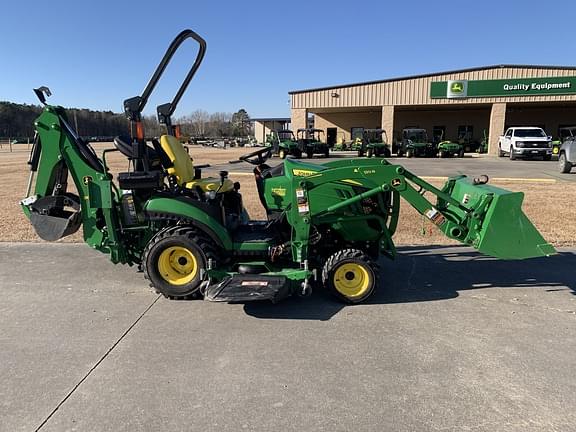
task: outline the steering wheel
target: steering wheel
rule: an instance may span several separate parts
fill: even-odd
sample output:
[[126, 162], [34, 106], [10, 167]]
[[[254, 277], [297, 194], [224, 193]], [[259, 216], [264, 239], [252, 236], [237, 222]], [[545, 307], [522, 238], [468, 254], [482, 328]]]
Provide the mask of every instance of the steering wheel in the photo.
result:
[[247, 162], [253, 165], [260, 165], [270, 158], [272, 153], [272, 147], [265, 147], [254, 152], [240, 156], [239, 161]]

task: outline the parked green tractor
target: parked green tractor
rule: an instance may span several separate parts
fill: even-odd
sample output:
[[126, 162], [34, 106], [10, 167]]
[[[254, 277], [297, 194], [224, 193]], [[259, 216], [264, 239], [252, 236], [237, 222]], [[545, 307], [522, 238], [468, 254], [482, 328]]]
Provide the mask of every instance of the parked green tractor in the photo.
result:
[[325, 132], [321, 129], [309, 128], [302, 128], [297, 130], [297, 135], [300, 151], [306, 154], [308, 158], [312, 158], [315, 154], [319, 154], [325, 157], [329, 157], [329, 147], [327, 143], [322, 141], [322, 136]]
[[[280, 300], [291, 295], [309, 296], [313, 286], [322, 286], [346, 303], [358, 303], [367, 299], [378, 286], [379, 269], [376, 263], [382, 255], [393, 259], [396, 254], [393, 238], [399, 219], [401, 198], [405, 200], [449, 237], [489, 255], [506, 259], [519, 259], [554, 254], [554, 249], [541, 236], [521, 210], [523, 195], [487, 185], [488, 178], [469, 179], [464, 176], [451, 177], [441, 190], [432, 186], [407, 170], [384, 159], [342, 159], [322, 164], [313, 164], [287, 158], [274, 168], [265, 164], [273, 149], [262, 148], [239, 158], [238, 163], [252, 164], [259, 198], [268, 218], [261, 221], [250, 220], [242, 203], [239, 183], [230, 181], [227, 171], [221, 171], [218, 178], [203, 178], [201, 167], [195, 166], [182, 145], [173, 135], [171, 116], [205, 54], [205, 41], [188, 29], [177, 35], [142, 94], [123, 102], [131, 127], [131, 136], [115, 138], [116, 149], [105, 150], [100, 156], [73, 131], [64, 108], [46, 104], [47, 87], [34, 90], [45, 108], [35, 123], [36, 135], [29, 162], [31, 170], [27, 196], [20, 204], [41, 239], [53, 241], [73, 233], [83, 226], [84, 241], [93, 248], [109, 255], [112, 262], [139, 266], [155, 290], [167, 297], [176, 299], [198, 297], [213, 301]], [[167, 134], [149, 144], [144, 139], [141, 114], [152, 91], [174, 53], [184, 40], [191, 38], [199, 42], [200, 50], [192, 68], [172, 101], [157, 108], [159, 121], [166, 126]], [[127, 157], [131, 168], [114, 178], [107, 166], [106, 154], [117, 150]], [[70, 176], [78, 193], [68, 191]]]
[[278, 130], [271, 133], [270, 139], [270, 143], [273, 149], [273, 154], [281, 158], [281, 159], [285, 159], [288, 155], [292, 155], [297, 158], [300, 158], [302, 155], [299, 144], [295, 137], [293, 131], [284, 129], [286, 130]]
[[409, 158], [414, 157], [430, 157], [436, 155], [436, 148], [432, 142], [428, 138], [427, 132], [425, 129], [417, 128], [407, 128], [402, 131], [402, 138], [397, 147], [397, 156], [400, 157], [405, 156]]
[[385, 130], [381, 129], [364, 129], [360, 147], [358, 150], [358, 156], [361, 157], [366, 155], [369, 159], [373, 156], [378, 157], [391, 157], [391, 152], [387, 140], [387, 136]]

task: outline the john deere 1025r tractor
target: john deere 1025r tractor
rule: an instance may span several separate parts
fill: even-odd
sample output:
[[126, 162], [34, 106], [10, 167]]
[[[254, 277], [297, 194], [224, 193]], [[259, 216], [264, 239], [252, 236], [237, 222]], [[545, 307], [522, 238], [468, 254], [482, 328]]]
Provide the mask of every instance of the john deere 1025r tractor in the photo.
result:
[[[400, 166], [391, 164], [384, 159], [342, 159], [319, 165], [288, 159], [273, 168], [266, 164], [272, 148], [264, 148], [241, 157], [238, 162], [252, 164], [258, 195], [267, 215], [267, 220], [251, 221], [243, 206], [239, 183], [229, 180], [227, 172], [221, 171], [218, 178], [205, 178], [175, 137], [171, 117], [188, 84], [198, 68], [205, 52], [205, 41], [191, 30], [185, 30], [173, 41], [142, 95], [125, 100], [124, 108], [131, 125], [131, 136], [115, 138], [116, 149], [105, 150], [100, 157], [73, 130], [62, 107], [46, 105], [47, 87], [35, 91], [46, 107], [35, 123], [36, 137], [29, 162], [31, 171], [27, 196], [20, 205], [41, 239], [55, 241], [83, 227], [84, 241], [93, 248], [110, 255], [112, 262], [139, 266], [155, 290], [170, 298], [202, 297], [214, 301], [279, 300], [291, 295], [309, 296], [313, 286], [323, 286], [344, 302], [358, 303], [368, 298], [378, 286], [378, 259], [382, 256], [393, 258], [396, 252], [392, 238], [399, 220], [400, 199], [404, 199], [448, 236], [489, 255], [506, 259], [518, 259], [554, 254], [554, 250], [540, 235], [521, 210], [523, 194], [488, 186], [485, 179], [470, 180], [464, 176], [450, 178], [441, 190], [432, 186]], [[141, 114], [154, 87], [180, 44], [190, 37], [200, 44], [197, 58], [172, 102], [157, 107], [159, 121], [166, 126], [168, 133], [148, 144], [144, 138]], [[106, 164], [106, 154], [119, 150], [130, 162], [131, 169], [113, 178]], [[78, 193], [67, 191], [70, 176]], [[434, 198], [434, 203], [426, 197], [426, 192]]]

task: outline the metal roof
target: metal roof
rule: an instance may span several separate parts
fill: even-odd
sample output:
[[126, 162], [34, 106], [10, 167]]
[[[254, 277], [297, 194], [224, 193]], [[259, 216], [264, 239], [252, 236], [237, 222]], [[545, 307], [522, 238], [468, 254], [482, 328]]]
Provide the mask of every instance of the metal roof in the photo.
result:
[[567, 70], [576, 70], [576, 66], [562, 66], [540, 65], [523, 65], [501, 64], [499, 65], [495, 65], [469, 68], [415, 75], [379, 80], [353, 83], [338, 85], [290, 91], [288, 94], [294, 94], [325, 90], [338, 89], [348, 87], [353, 87], [390, 82], [414, 79], [431, 77], [439, 75], [444, 75], [477, 71], [502, 68], [513, 68], [536, 69]]

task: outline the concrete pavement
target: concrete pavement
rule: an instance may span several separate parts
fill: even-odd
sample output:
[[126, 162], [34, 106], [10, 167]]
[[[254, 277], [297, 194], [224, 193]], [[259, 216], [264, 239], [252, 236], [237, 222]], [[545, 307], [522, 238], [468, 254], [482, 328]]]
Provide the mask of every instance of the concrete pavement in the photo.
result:
[[0, 430], [13, 431], [158, 431], [235, 431], [240, 430], [323, 431], [436, 431], [569, 431], [576, 425], [576, 378], [574, 370], [576, 347], [576, 249], [563, 249], [559, 255], [545, 259], [505, 262], [483, 257], [464, 247], [402, 248], [397, 262], [382, 262], [382, 286], [370, 303], [346, 308], [318, 290], [311, 299], [289, 299], [282, 303], [218, 304], [199, 301], [169, 301], [152, 294], [136, 269], [114, 265], [84, 245], [0, 243], [0, 383]]

